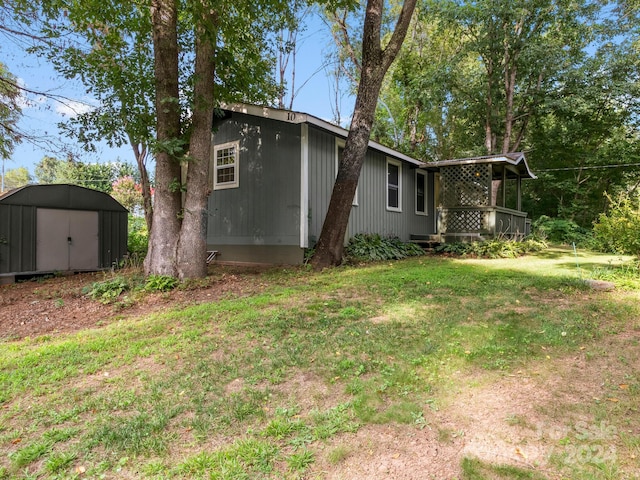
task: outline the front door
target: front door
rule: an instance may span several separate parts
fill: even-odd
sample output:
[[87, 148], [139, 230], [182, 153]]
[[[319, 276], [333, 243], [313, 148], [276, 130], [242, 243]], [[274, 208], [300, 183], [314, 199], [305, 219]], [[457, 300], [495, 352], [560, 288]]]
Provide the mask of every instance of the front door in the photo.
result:
[[99, 267], [99, 233], [98, 211], [63, 210], [38, 208], [37, 215], [36, 266], [38, 271], [92, 270]]

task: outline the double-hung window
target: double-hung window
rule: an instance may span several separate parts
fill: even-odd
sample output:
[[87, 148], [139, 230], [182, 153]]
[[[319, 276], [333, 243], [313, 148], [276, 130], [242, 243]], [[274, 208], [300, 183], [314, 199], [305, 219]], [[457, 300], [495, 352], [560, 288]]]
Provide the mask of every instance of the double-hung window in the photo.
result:
[[239, 172], [239, 141], [218, 145], [214, 147], [214, 159], [213, 166], [214, 190], [233, 188], [239, 187], [239, 180], [238, 176]]
[[402, 164], [398, 161], [388, 158], [387, 159], [387, 191], [386, 195], [387, 205], [387, 210], [402, 212]]

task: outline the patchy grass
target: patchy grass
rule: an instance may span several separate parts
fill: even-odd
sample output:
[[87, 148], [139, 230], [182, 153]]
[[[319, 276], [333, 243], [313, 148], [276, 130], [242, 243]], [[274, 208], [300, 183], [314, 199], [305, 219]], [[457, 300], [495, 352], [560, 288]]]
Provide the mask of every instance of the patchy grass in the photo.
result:
[[[265, 287], [260, 294], [193, 306], [137, 318], [125, 318], [104, 328], [1, 343], [0, 365], [0, 478], [66, 477], [230, 478], [274, 478], [323, 477], [321, 464], [333, 468], [355, 468], [368, 453], [346, 446], [360, 432], [391, 425], [422, 435], [431, 434], [445, 448], [453, 448], [472, 434], [467, 424], [439, 425], [438, 411], [450, 409], [459, 399], [511, 378], [531, 377], [554, 398], [537, 409], [548, 423], [542, 426], [523, 412], [501, 411], [501, 428], [522, 430], [549, 453], [543, 460], [519, 465], [460, 456], [452, 467], [460, 478], [623, 478], [635, 470], [640, 453], [640, 428], [637, 401], [640, 385], [637, 374], [640, 313], [637, 289], [598, 293], [588, 289], [580, 278], [610, 263], [611, 258], [580, 251], [577, 263], [572, 251], [550, 250], [519, 260], [444, 259], [427, 257], [336, 269], [320, 274], [301, 269], [271, 271], [264, 276]], [[596, 377], [574, 378], [565, 363], [577, 357], [599, 377], [588, 402], [577, 402], [570, 392]]]

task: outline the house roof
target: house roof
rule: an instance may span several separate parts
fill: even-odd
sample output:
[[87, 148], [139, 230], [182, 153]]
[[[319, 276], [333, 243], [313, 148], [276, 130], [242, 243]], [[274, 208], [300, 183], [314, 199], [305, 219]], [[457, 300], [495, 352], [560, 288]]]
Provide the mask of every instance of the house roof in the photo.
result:
[[[265, 118], [269, 118], [290, 123], [299, 124], [306, 123], [330, 132], [342, 138], [346, 139], [349, 132], [348, 130], [312, 115], [300, 112], [256, 105], [244, 104], [223, 104], [221, 108], [228, 111], [246, 114]], [[420, 167], [427, 166], [424, 162], [418, 160], [401, 153], [372, 140], [370, 140], [368, 145], [371, 148], [398, 159]]]
[[427, 168], [432, 167], [440, 168], [442, 167], [463, 165], [476, 164], [487, 164], [511, 166], [513, 171], [516, 171], [523, 178], [537, 179], [536, 175], [532, 173], [526, 161], [524, 152], [513, 152], [511, 153], [473, 157], [458, 159], [454, 159], [431, 162], [427, 164]]

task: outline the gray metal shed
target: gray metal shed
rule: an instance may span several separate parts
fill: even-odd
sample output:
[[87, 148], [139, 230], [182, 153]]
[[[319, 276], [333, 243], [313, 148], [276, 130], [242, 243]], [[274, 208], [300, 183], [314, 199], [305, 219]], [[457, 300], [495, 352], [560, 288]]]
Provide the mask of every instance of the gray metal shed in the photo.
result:
[[10, 191], [0, 196], [0, 275], [19, 275], [63, 271], [91, 271], [110, 267], [127, 253], [127, 210], [118, 202], [106, 193], [74, 185], [58, 184], [54, 185], [30, 185]]

